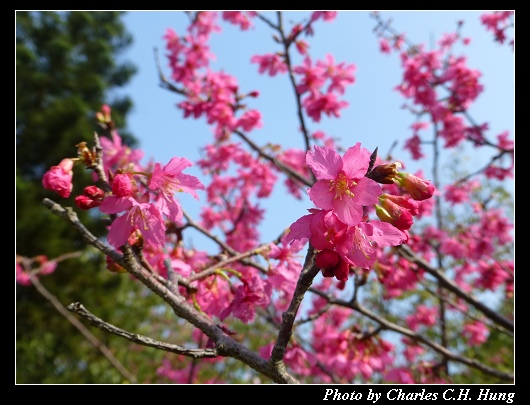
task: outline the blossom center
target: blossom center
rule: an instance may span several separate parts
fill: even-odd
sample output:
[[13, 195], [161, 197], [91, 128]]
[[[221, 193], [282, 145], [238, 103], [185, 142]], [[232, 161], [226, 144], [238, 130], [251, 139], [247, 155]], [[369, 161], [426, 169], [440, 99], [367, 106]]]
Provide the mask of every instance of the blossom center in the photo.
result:
[[140, 206], [133, 206], [130, 211], [129, 210], [128, 217], [132, 227], [139, 223], [144, 230], [144, 231], [148, 231], [149, 229], [149, 221], [145, 213]]
[[335, 180], [330, 180], [331, 186], [330, 191], [335, 191], [335, 199], [342, 199], [343, 195], [346, 195], [350, 197], [354, 197], [354, 193], [350, 190], [358, 184], [354, 180], [349, 180], [342, 171]]

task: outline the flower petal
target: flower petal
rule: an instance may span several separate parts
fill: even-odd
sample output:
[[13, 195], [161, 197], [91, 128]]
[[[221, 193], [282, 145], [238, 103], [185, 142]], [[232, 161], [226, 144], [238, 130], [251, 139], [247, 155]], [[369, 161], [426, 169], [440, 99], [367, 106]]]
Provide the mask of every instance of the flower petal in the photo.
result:
[[354, 198], [357, 204], [367, 206], [378, 203], [378, 198], [382, 193], [382, 189], [380, 185], [376, 182], [369, 178], [363, 177], [357, 181], [357, 185], [354, 190], [355, 197]]
[[331, 179], [335, 179], [342, 169], [342, 159], [335, 150], [325, 147], [314, 146], [314, 151], [308, 151], [306, 155], [306, 162], [313, 172], [318, 180]]
[[361, 220], [363, 216], [363, 207], [355, 199], [345, 195], [343, 199], [333, 199], [333, 208], [335, 213], [339, 220], [348, 225], [353, 226], [357, 225]]
[[308, 191], [310, 199], [314, 202], [316, 206], [324, 210], [329, 210], [333, 209], [334, 193], [330, 191], [330, 183], [325, 180], [321, 180], [314, 184]]
[[129, 208], [133, 205], [132, 197], [123, 197], [109, 196], [104, 199], [102, 203], [99, 207], [100, 211], [107, 214], [116, 214], [125, 210]]
[[127, 214], [121, 216], [116, 218], [111, 225], [107, 238], [108, 239], [108, 243], [118, 249], [126, 243], [131, 232], [133, 228], [131, 225]]
[[343, 162], [343, 170], [347, 177], [351, 179], [359, 179], [365, 176], [369, 166], [370, 159], [371, 153], [367, 149], [363, 148], [359, 142], [352, 147], [348, 148], [348, 149], [343, 156], [342, 160]]

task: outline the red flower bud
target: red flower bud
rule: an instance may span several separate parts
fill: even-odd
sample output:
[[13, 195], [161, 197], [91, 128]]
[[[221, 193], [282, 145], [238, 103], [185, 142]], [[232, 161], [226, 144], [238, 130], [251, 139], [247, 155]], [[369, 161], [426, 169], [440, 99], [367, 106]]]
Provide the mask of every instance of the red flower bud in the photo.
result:
[[80, 195], [75, 198], [75, 203], [80, 209], [87, 210], [98, 206], [101, 205], [102, 201], [100, 200], [95, 200], [85, 195]]
[[324, 277], [336, 277], [340, 281], [346, 281], [348, 278], [350, 267], [339, 255], [337, 252], [329, 249], [324, 249], [317, 254], [315, 262], [316, 264], [321, 270]]
[[104, 191], [98, 187], [93, 185], [91, 186], [86, 186], [84, 190], [84, 194], [92, 199], [97, 199], [102, 200], [104, 196]]
[[421, 201], [429, 198], [433, 196], [435, 189], [435, 187], [428, 181], [409, 173], [400, 172], [397, 177], [397, 184], [403, 188], [416, 200]]

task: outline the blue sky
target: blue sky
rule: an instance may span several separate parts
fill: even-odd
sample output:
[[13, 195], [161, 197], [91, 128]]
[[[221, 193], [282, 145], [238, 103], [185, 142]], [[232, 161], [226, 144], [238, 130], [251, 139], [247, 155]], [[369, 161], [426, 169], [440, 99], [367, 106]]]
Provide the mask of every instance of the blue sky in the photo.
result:
[[[419, 166], [411, 161], [407, 152], [402, 150], [402, 141], [409, 136], [414, 116], [401, 108], [405, 100], [393, 89], [400, 83], [401, 75], [399, 56], [381, 54], [378, 49], [378, 40], [373, 30], [376, 24], [367, 11], [341, 11], [333, 23], [319, 21], [314, 25], [315, 35], [309, 38], [311, 56], [318, 60], [330, 52], [337, 62], [356, 65], [356, 83], [346, 89], [345, 99], [350, 104], [338, 119], [323, 118], [319, 124], [308, 121], [310, 131], [322, 130], [329, 135], [341, 138], [341, 145], [346, 148], [359, 142], [370, 151], [378, 147], [381, 154], [385, 154], [394, 140], [400, 142], [393, 155], [409, 163], [411, 171], [421, 168], [429, 171], [428, 160]], [[188, 16], [179, 11], [130, 11], [125, 14], [124, 21], [134, 40], [132, 47], [122, 56], [137, 66], [138, 72], [129, 85], [122, 90], [133, 99], [134, 108], [128, 119], [128, 128], [140, 142], [146, 155], [164, 164], [174, 156], [185, 157], [195, 162], [200, 156], [199, 147], [212, 140], [211, 131], [203, 119], [185, 119], [176, 105], [182, 98], [161, 88], [159, 84], [154, 49], [158, 48], [158, 57], [165, 74], [169, 75], [165, 54], [164, 31], [170, 27], [179, 34], [184, 33]], [[465, 21], [461, 35], [473, 39], [468, 47], [457, 46], [455, 51], [466, 55], [469, 67], [480, 70], [485, 90], [472, 107], [471, 113], [477, 122], [490, 122], [488, 136], [492, 139], [501, 132], [507, 130], [514, 136], [514, 53], [509, 46], [493, 42], [492, 34], [481, 25], [479, 18], [483, 11], [380, 11], [383, 18], [392, 18], [394, 30], [405, 33], [414, 43], [424, 43], [428, 50], [445, 33], [454, 32], [458, 20]], [[271, 77], [257, 74], [257, 65], [250, 63], [251, 55], [279, 51], [279, 46], [271, 39], [273, 32], [256, 18], [253, 29], [244, 32], [218, 19], [223, 31], [212, 36], [210, 45], [217, 58], [211, 68], [221, 69], [237, 78], [241, 92], [260, 90], [260, 97], [251, 101], [249, 107], [259, 109], [263, 117], [264, 128], [250, 132], [252, 139], [261, 146], [269, 142], [280, 143], [286, 147], [303, 147], [303, 140], [298, 130], [293, 93], [286, 75]], [[308, 199], [297, 202], [287, 198], [283, 184], [278, 184], [272, 198], [262, 206], [267, 209], [266, 226], [262, 228], [263, 241], [276, 237], [280, 231], [305, 213], [312, 205]], [[192, 215], [197, 215], [206, 197], [201, 192], [201, 202], [179, 195], [185, 209]], [[285, 12], [285, 22], [296, 21], [308, 16], [310, 12]], [[469, 164], [480, 164], [485, 158], [476, 153], [471, 155]], [[186, 172], [202, 177], [198, 167], [192, 167]]]

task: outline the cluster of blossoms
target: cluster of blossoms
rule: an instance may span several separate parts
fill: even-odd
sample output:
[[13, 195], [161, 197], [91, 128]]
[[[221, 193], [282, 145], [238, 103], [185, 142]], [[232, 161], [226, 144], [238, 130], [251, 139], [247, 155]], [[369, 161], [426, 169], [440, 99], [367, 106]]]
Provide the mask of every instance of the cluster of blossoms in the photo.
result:
[[[434, 193], [434, 187], [431, 183], [411, 174], [398, 171], [399, 163], [384, 164], [371, 168], [371, 153], [358, 143], [348, 149], [342, 157], [331, 148], [315, 146], [313, 150], [307, 152], [306, 161], [318, 181], [308, 189], [309, 197], [317, 207], [293, 223], [287, 236], [287, 241], [308, 240], [317, 251], [316, 262], [325, 277], [334, 277], [342, 281], [347, 280], [350, 272], [354, 267], [370, 269], [377, 259], [378, 248], [400, 245], [408, 240], [408, 230], [412, 224], [412, 217], [418, 214], [418, 202], [430, 198]], [[384, 193], [380, 184], [393, 183], [400, 186], [407, 194], [397, 196]], [[370, 206], [375, 206], [376, 213], [380, 220], [369, 220], [367, 216]]]
[[[488, 127], [487, 123], [480, 124], [468, 119], [468, 110], [485, 88], [480, 82], [481, 71], [469, 67], [465, 56], [454, 55], [455, 44], [469, 45], [471, 39], [461, 36], [459, 31], [463, 22], [459, 22], [457, 32], [445, 33], [437, 43], [438, 48], [427, 51], [423, 44], [405, 47], [405, 36], [390, 34], [382, 29], [383, 25], [379, 25], [380, 51], [389, 55], [392, 49], [399, 53], [403, 70], [402, 81], [395, 89], [413, 104], [407, 107], [422, 119], [412, 123], [412, 136], [405, 141], [405, 147], [415, 161], [425, 157], [421, 145], [430, 143], [421, 137], [421, 132], [432, 126], [437, 128], [438, 137], [445, 142], [445, 148], [455, 148], [467, 140], [476, 148], [485, 146], [497, 148], [500, 157], [492, 160], [484, 172], [487, 177], [502, 180], [512, 177], [514, 162], [513, 144], [507, 139], [508, 133], [504, 132], [496, 136], [496, 141], [487, 139], [486, 134]], [[504, 30], [509, 26], [509, 20], [513, 14], [512, 10], [482, 14], [481, 21], [487, 28], [494, 31], [498, 41], [502, 43], [504, 39]], [[427, 116], [431, 123], [426, 121]]]
[[[513, 19], [515, 11], [511, 10], [506, 10], [502, 11], [495, 11], [482, 14], [480, 18], [481, 22], [486, 28], [488, 30], [493, 32], [495, 40], [501, 44], [503, 44], [508, 40], [506, 33], [507, 30], [514, 27]], [[513, 38], [509, 41], [509, 45], [514, 49], [514, 40]]]
[[16, 282], [21, 285], [28, 286], [32, 284], [31, 275], [35, 276], [46, 275], [53, 273], [57, 267], [57, 260], [49, 260], [47, 256], [43, 255], [39, 255], [29, 258], [17, 255], [16, 258]]
[[[513, 261], [488, 259], [484, 256], [493, 255], [496, 246], [511, 243], [511, 228], [499, 211], [489, 209], [476, 223], [459, 224], [457, 234], [428, 225], [420, 234], [408, 234], [414, 220], [432, 213], [435, 189], [420, 172], [413, 174], [400, 171], [402, 164], [382, 162], [358, 143], [339, 156], [332, 139], [320, 131], [304, 136], [315, 145], [312, 150], [286, 149], [270, 144], [260, 150], [301, 176], [286, 176], [287, 190], [298, 199], [313, 173], [316, 182], [306, 191], [316, 207], [292, 224], [286, 236], [269, 244], [260, 244], [259, 226], [265, 214], [258, 201], [271, 195], [281, 167], [253, 154], [257, 150], [243, 132], [249, 133], [262, 127], [261, 113], [245, 104], [261, 95], [257, 90], [241, 93], [236, 79], [223, 71], [216, 72], [208, 62], [215, 58], [208, 45], [210, 34], [221, 31], [215, 20], [219, 17], [245, 31], [251, 27], [255, 12], [226, 11], [222, 13], [198, 12], [182, 37], [170, 29], [165, 32], [171, 77], [176, 84], [171, 88], [185, 99], [178, 104], [186, 118], [204, 118], [211, 127], [216, 141], [205, 146], [198, 165], [211, 180], [206, 187], [196, 178], [182, 172], [192, 164], [187, 159], [175, 157], [166, 164], [141, 165], [142, 152], [125, 147], [114, 127], [108, 105], [95, 115], [109, 136], [100, 138], [103, 153], [99, 157], [81, 142], [77, 158], [65, 159], [45, 173], [42, 184], [67, 199], [71, 194], [74, 163], [83, 163], [90, 168], [100, 162], [104, 169], [93, 178], [101, 184], [86, 187], [74, 200], [81, 209], [97, 208], [112, 218], [107, 241], [118, 250], [125, 242], [140, 248], [149, 266], [164, 278], [179, 277], [179, 292], [204, 314], [224, 322], [230, 315], [246, 323], [253, 321], [258, 306], [265, 309], [275, 323], [281, 324], [281, 312], [288, 308], [302, 269], [300, 252], [308, 241], [316, 251], [315, 262], [323, 274], [319, 290], [335, 287], [341, 291], [352, 272], [365, 278], [372, 269], [382, 287], [382, 299], [398, 298], [417, 287], [425, 271], [388, 247], [407, 243], [411, 250], [429, 263], [442, 253], [445, 260], [455, 260], [455, 281], [464, 292], [476, 288], [492, 291], [505, 284], [507, 297], [513, 293]], [[405, 360], [416, 367], [392, 368], [394, 347], [376, 332], [363, 332], [349, 307], [329, 306], [329, 301], [318, 296], [308, 314], [314, 318], [312, 333], [313, 354], [293, 338], [283, 360], [296, 374], [330, 379], [323, 369], [334, 370], [334, 378], [352, 381], [359, 376], [367, 380], [375, 373], [386, 374], [385, 379], [402, 383], [441, 381], [432, 363], [420, 361], [426, 349], [411, 339], [403, 338]], [[480, 72], [467, 68], [465, 59], [450, 55], [451, 46], [461, 38], [456, 33], [443, 36], [439, 50], [425, 52], [422, 46], [405, 51], [405, 36], [380, 37], [381, 52], [401, 51], [403, 81], [396, 89], [413, 103], [419, 117], [429, 116], [446, 148], [454, 148], [467, 139], [477, 146], [496, 146], [502, 154], [514, 149], [507, 132], [500, 135], [495, 145], [483, 137], [488, 125], [466, 125], [463, 114], [481, 93]], [[336, 12], [320, 11], [312, 13], [307, 24], [296, 24], [285, 37], [285, 48], [278, 52], [252, 56], [251, 62], [259, 65], [258, 72], [271, 76], [291, 72], [298, 78], [295, 89], [305, 114], [316, 123], [324, 116], [338, 117], [347, 103], [339, 98], [354, 80], [355, 65], [337, 64], [330, 54], [322, 60], [312, 60], [301, 34], [312, 35], [312, 23], [318, 20], [333, 21]], [[182, 231], [193, 223], [180, 224], [183, 214], [175, 192], [186, 192], [197, 198], [196, 190], [205, 190], [207, 204], [202, 208], [200, 226], [206, 232], [219, 231], [223, 252], [217, 256], [182, 246]], [[438, 311], [426, 305], [417, 305], [414, 313], [402, 318], [411, 331], [434, 327]], [[450, 204], [466, 204], [477, 185], [470, 181], [446, 187], [445, 197]], [[157, 374], [180, 384], [195, 379], [195, 366], [175, 369], [167, 360]], [[421, 131], [429, 127], [430, 122], [418, 121], [412, 124], [413, 136], [404, 144], [415, 160], [423, 158]], [[476, 346], [486, 341], [488, 328], [481, 321], [465, 324], [462, 336]], [[227, 253], [246, 257], [260, 255], [267, 259], [268, 268], [253, 267], [241, 261], [224, 261]], [[490, 165], [484, 172], [489, 178], [505, 179], [513, 170], [513, 165], [507, 168]], [[293, 43], [303, 60], [297, 65], [285, 53]], [[202, 343], [209, 338], [197, 328], [192, 339]], [[110, 271], [126, 271], [110, 259], [107, 264]], [[262, 347], [263, 358], [271, 357], [272, 343]], [[244, 140], [240, 144], [230, 139], [238, 135]], [[486, 209], [472, 205], [478, 214]], [[245, 142], [255, 151], [247, 152]]]
[[[112, 130], [112, 141], [107, 138], [101, 138], [103, 153], [102, 166], [109, 179], [105, 184], [107, 192], [95, 185], [85, 187], [82, 194], [75, 197], [75, 202], [78, 207], [85, 210], [98, 207], [101, 212], [114, 216], [108, 235], [108, 242], [117, 249], [128, 242], [132, 244], [139, 243], [162, 247], [166, 240], [166, 219], [177, 223], [183, 218], [183, 211], [174, 194], [178, 192], [187, 192], [198, 200], [197, 190], [204, 189], [204, 185], [195, 177], [182, 172], [193, 164], [186, 158], [173, 157], [165, 166], [157, 162], [146, 168], [142, 168], [139, 161], [142, 157], [143, 153], [136, 153], [122, 143], [117, 131]], [[85, 142], [78, 144], [78, 157], [65, 159], [45, 173], [42, 180], [44, 188], [57, 192], [62, 198], [68, 198], [73, 188], [73, 165], [79, 162], [92, 169], [97, 160], [96, 154], [88, 149]], [[106, 104], [97, 115], [99, 122], [111, 129], [110, 109]]]

